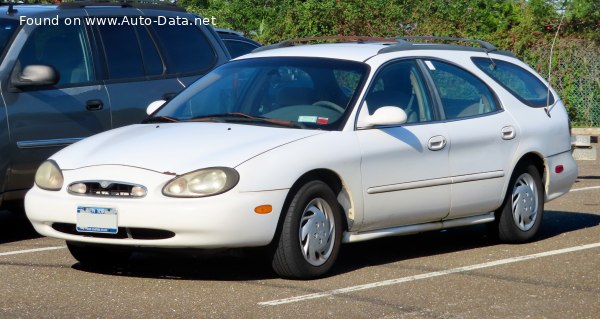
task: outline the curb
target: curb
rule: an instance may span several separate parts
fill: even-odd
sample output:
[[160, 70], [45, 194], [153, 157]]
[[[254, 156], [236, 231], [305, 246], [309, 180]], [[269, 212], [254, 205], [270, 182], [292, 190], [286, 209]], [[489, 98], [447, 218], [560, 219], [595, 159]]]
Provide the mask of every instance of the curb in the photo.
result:
[[572, 128], [571, 131], [572, 135], [596, 135], [596, 136], [600, 135], [600, 128]]

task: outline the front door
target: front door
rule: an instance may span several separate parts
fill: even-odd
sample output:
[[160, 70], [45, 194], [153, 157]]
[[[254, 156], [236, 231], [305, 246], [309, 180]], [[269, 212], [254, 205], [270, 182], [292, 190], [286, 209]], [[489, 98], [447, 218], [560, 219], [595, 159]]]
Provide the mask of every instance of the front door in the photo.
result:
[[26, 189], [32, 186], [33, 176], [39, 164], [61, 148], [74, 142], [110, 128], [110, 107], [107, 93], [103, 85], [96, 81], [92, 52], [85, 27], [72, 25], [66, 26], [61, 19], [59, 25], [24, 26], [15, 39], [6, 57], [17, 56], [17, 60], [8, 58], [3, 61], [1, 68], [1, 75], [14, 75], [29, 65], [50, 65], [58, 71], [60, 79], [56, 85], [49, 87], [33, 87], [18, 89], [11, 85], [9, 79], [2, 80], [2, 95], [5, 103], [8, 120], [11, 148], [11, 155], [6, 190]]
[[[444, 123], [435, 122], [438, 116], [434, 110], [431, 99], [416, 62], [412, 60], [402, 60], [383, 66], [376, 76], [368, 93], [359, 117], [357, 133], [362, 155], [361, 173], [362, 177], [364, 204], [364, 215], [362, 231], [435, 221], [439, 221], [448, 214], [450, 206], [450, 193], [451, 187], [448, 140]], [[381, 127], [361, 129], [361, 119], [367, 111], [370, 115], [382, 106], [393, 106], [402, 108], [407, 114], [407, 123], [399, 126]]]

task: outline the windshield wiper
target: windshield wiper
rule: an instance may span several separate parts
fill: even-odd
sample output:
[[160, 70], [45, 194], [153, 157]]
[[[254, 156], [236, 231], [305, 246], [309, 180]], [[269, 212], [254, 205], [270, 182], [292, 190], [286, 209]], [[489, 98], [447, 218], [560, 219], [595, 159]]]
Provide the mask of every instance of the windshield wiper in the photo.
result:
[[167, 116], [150, 116], [146, 118], [140, 123], [144, 124], [153, 123], [168, 123], [179, 122], [179, 120], [175, 118]]
[[259, 122], [273, 124], [279, 126], [304, 129], [305, 127], [302, 123], [287, 120], [267, 118], [265, 117], [249, 115], [249, 114], [238, 112], [231, 112], [229, 113], [213, 114], [195, 117], [191, 119], [185, 120], [186, 121], [196, 122], [211, 121], [222, 122], [226, 122], [230, 120], [241, 120], [245, 122]]

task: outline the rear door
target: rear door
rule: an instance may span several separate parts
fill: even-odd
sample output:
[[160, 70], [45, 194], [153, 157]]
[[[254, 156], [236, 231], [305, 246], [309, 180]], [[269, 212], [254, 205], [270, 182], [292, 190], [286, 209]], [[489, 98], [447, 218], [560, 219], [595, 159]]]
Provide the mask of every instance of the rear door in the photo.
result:
[[138, 11], [122, 10], [116, 16], [115, 11], [103, 8], [87, 10], [92, 15], [100, 18], [129, 16], [129, 21], [136, 21], [141, 15], [153, 23], [138, 24], [122, 23], [117, 25], [99, 24], [93, 28], [99, 47], [103, 48], [104, 64], [103, 76], [110, 99], [112, 111], [112, 127], [114, 128], [142, 121], [146, 115], [146, 107], [153, 101], [171, 98], [194, 81], [205, 74], [217, 65], [224, 62], [225, 53], [218, 55], [214, 48], [214, 44], [192, 20], [186, 25], [180, 21], [175, 25], [163, 22], [176, 17], [183, 19], [180, 12], [160, 11], [161, 16], [151, 15], [143, 15]]
[[445, 127], [449, 136], [450, 160], [450, 170], [452, 178], [452, 204], [448, 218], [455, 218], [493, 211], [499, 206], [502, 200], [501, 196], [506, 179], [510, 178], [510, 168], [519, 140], [518, 128], [513, 118], [503, 110], [495, 95], [485, 83], [474, 75], [462, 68], [449, 62], [431, 59], [424, 59], [424, 65], [430, 75], [446, 118]]
[[[81, 139], [110, 128], [110, 112], [108, 94], [101, 82], [97, 78], [97, 71], [90, 41], [90, 34], [84, 25], [66, 25], [61, 18], [58, 25], [25, 25], [16, 37], [2, 64], [2, 74], [16, 74], [29, 65], [49, 65], [59, 71], [60, 81], [54, 86], [24, 88], [20, 89], [13, 87], [8, 79], [2, 81], [2, 93], [6, 107], [11, 144], [10, 165], [6, 190], [26, 189], [32, 186], [33, 176], [39, 163], [63, 147]], [[76, 15], [78, 10], [73, 10], [64, 15]]]

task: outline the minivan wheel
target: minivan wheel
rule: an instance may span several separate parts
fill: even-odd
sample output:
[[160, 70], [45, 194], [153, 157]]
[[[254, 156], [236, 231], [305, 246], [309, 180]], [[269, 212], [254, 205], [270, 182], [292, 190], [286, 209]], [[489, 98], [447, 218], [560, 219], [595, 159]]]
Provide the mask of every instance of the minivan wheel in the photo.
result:
[[521, 243], [531, 240], [539, 230], [544, 208], [544, 190], [539, 171], [534, 165], [525, 163], [525, 165], [520, 165], [516, 168], [510, 181], [508, 190], [503, 204], [497, 212], [497, 229], [499, 239], [506, 242]]
[[73, 257], [81, 264], [85, 266], [92, 267], [110, 268], [111, 267], [121, 267], [126, 265], [132, 252], [125, 250], [118, 250], [105, 247], [71, 242], [67, 241], [67, 247]]
[[342, 225], [340, 207], [332, 190], [324, 183], [320, 181], [311, 181], [302, 186], [295, 194], [285, 214], [280, 235], [272, 262], [272, 266], [276, 273], [283, 277], [290, 278], [304, 279], [315, 278], [323, 275], [330, 270], [337, 258], [341, 243]]

